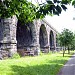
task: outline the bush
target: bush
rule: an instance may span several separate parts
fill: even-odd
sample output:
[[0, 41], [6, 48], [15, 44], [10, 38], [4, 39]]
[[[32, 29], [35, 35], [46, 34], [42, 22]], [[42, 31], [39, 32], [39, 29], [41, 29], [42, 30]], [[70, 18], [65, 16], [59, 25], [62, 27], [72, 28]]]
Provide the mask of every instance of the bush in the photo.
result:
[[45, 54], [41, 51], [40, 50], [40, 55], [44, 55]]
[[16, 54], [12, 54], [14, 55], [10, 58], [15, 59], [21, 58], [19, 57], [21, 56], [17, 53], [14, 53]]

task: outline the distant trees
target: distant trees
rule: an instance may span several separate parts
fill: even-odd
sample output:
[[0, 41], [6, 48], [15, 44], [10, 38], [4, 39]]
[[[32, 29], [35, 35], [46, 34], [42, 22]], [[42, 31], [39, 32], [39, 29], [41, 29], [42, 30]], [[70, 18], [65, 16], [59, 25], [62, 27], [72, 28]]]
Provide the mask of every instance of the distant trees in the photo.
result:
[[[68, 53], [70, 53], [71, 46], [74, 46], [74, 42], [75, 38], [74, 37], [73, 32], [68, 29], [64, 29], [60, 34], [59, 37], [61, 47], [62, 46], [68, 49]], [[67, 49], [63, 50], [63, 55], [64, 57], [65, 50]]]
[[71, 50], [75, 50], [75, 32], [74, 34], [74, 38], [71, 44]]

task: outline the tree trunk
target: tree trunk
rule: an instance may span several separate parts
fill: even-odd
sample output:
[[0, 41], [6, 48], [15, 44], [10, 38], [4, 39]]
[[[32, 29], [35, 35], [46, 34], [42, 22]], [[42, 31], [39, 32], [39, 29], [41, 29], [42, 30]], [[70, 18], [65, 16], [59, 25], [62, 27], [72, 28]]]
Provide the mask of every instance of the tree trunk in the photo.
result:
[[64, 58], [65, 50], [65, 49], [63, 49], [63, 56]]
[[69, 45], [68, 47], [68, 54], [70, 54]]

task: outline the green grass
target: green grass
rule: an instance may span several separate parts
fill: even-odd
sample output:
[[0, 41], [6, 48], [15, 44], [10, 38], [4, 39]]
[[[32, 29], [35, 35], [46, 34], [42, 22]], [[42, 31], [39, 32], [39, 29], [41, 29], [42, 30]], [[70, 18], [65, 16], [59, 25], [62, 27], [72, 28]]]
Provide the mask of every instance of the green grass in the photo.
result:
[[62, 53], [52, 53], [54, 54], [50, 53], [48, 54], [43, 55], [32, 57], [25, 57], [17, 59], [12, 59], [0, 60], [0, 75], [57, 75], [57, 74], [62, 66], [65, 64], [71, 55], [70, 53], [70, 55], [66, 54], [65, 53], [65, 57], [62, 57]]

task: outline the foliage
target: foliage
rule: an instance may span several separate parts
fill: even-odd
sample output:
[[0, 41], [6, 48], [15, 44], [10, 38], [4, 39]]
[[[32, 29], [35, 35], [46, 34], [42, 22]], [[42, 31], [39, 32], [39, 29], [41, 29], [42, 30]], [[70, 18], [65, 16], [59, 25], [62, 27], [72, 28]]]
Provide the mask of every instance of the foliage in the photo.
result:
[[61, 45], [66, 47], [67, 46], [71, 45], [71, 44], [73, 41], [74, 35], [73, 37], [73, 32], [72, 32], [68, 29], [64, 29], [60, 35], [59, 37], [60, 43]]
[[67, 9], [66, 5], [72, 3], [72, 5], [75, 5], [75, 1], [73, 0], [46, 0], [46, 2], [41, 4], [38, 4], [38, 6], [36, 6], [30, 2], [27, 1], [29, 0], [0, 0], [0, 18], [4, 18], [13, 17], [11, 16], [16, 15], [18, 19], [19, 20], [23, 22], [24, 23], [31, 22], [35, 19], [38, 18], [42, 18], [46, 17], [44, 16], [48, 14], [53, 15], [51, 14], [57, 15], [61, 14], [62, 9], [63, 10], [66, 10]]
[[70, 56], [72, 55], [65, 54], [66, 57], [63, 58], [61, 53], [57, 53], [55, 54], [49, 54], [40, 56], [32, 57], [28, 57], [17, 59], [13, 59], [1, 60], [0, 63], [0, 75], [57, 75], [57, 74], [62, 66], [65, 64], [69, 57]]
[[20, 55], [17, 53], [13, 54], [14, 55], [10, 58], [15, 59], [20, 58]]
[[74, 35], [73, 37], [73, 32], [72, 32], [68, 29], [64, 29], [60, 35], [59, 37], [60, 43], [61, 46], [65, 47], [65, 49], [63, 49], [63, 58], [65, 53], [66, 48], [68, 49], [68, 54], [70, 54], [70, 49], [72, 42], [73, 44]]
[[6, 18], [10, 17], [14, 15], [16, 15], [18, 19], [19, 20], [23, 22], [31, 22], [35, 17], [35, 10], [36, 12], [35, 8], [36, 9], [35, 5], [30, 2], [29, 2], [26, 0], [0, 0], [0, 17], [2, 18]]
[[74, 50], [75, 48], [75, 33], [74, 36], [73, 40], [71, 44], [71, 49]]
[[38, 9], [37, 13], [39, 16], [38, 17], [42, 14], [43, 15], [47, 15], [48, 14], [53, 15], [57, 15], [61, 14], [62, 10], [66, 11], [67, 7], [66, 5], [73, 3], [71, 4], [74, 5], [75, 5], [75, 1], [73, 0], [45, 0], [47, 1], [41, 4], [39, 4], [39, 11]]
[[57, 47], [60, 46], [60, 40], [59, 39], [60, 35], [59, 32], [56, 36], [56, 41]]

